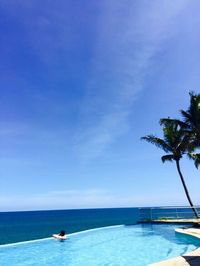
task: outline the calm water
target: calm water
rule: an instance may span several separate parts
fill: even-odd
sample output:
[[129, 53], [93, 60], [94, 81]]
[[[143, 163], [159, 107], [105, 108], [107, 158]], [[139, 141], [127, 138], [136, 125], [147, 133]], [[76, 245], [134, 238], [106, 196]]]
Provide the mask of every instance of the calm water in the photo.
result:
[[10, 246], [0, 246], [0, 266], [7, 266], [53, 266], [57, 265], [61, 266], [78, 266], [82, 265], [93, 266], [126, 266], [130, 265], [139, 266], [144, 266], [151, 263], [181, 255], [182, 255], [200, 246], [200, 240], [190, 236], [185, 236], [174, 231], [177, 225], [169, 224], [139, 224], [130, 226], [117, 226], [109, 228], [104, 228], [70, 235], [66, 241], [61, 242], [52, 238], [40, 241], [17, 244]]
[[0, 212], [0, 244], [4, 244], [36, 239], [45, 238], [51, 236], [53, 233], [58, 232], [63, 228], [68, 233], [78, 232], [83, 230], [107, 226], [113, 225], [126, 224], [135, 224], [138, 219], [138, 208], [114, 208], [112, 209], [96, 209], [74, 210], [45, 211], [14, 212]]

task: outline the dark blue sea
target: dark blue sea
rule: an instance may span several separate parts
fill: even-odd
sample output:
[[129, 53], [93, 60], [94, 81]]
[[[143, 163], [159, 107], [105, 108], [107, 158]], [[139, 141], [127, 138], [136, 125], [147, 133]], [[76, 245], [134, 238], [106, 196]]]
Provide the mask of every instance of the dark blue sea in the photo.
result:
[[72, 210], [38, 211], [10, 212], [0, 212], [0, 244], [5, 244], [50, 237], [54, 233], [64, 230], [68, 233], [78, 232], [83, 230], [101, 227], [106, 226], [124, 224], [129, 225], [137, 223], [139, 216], [139, 212], [138, 208], [111, 208], [107, 209], [90, 209]]
[[[161, 217], [191, 218], [195, 218], [191, 208], [181, 207], [156, 207], [151, 214], [151, 208], [114, 208], [98, 209], [62, 210], [40, 211], [9, 212], [0, 212], [0, 245], [30, 240], [32, 240], [50, 237], [52, 234], [60, 232], [61, 230], [65, 230], [67, 234], [100, 227], [125, 224], [126, 225], [132, 225], [141, 220], [157, 219]], [[200, 215], [200, 209], [198, 209], [199, 213]]]

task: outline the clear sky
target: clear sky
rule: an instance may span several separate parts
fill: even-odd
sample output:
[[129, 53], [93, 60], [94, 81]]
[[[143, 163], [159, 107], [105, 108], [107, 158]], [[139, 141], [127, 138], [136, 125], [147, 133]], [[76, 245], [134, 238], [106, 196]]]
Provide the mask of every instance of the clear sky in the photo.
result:
[[[179, 109], [188, 109], [190, 89], [200, 94], [200, 2], [196, 0], [162, 0], [125, 0], [121, 1], [111, 0], [66, 0], [9, 0], [1, 0], [0, 7], [0, 211], [21, 210], [115, 207], [175, 205], [188, 204], [174, 163], [161, 163], [162, 151], [150, 144], [140, 140], [140, 137], [152, 133], [162, 137], [158, 120], [164, 117], [180, 117]], [[200, 172], [195, 169], [191, 161], [182, 160], [181, 164], [184, 176], [194, 202], [200, 205]]]

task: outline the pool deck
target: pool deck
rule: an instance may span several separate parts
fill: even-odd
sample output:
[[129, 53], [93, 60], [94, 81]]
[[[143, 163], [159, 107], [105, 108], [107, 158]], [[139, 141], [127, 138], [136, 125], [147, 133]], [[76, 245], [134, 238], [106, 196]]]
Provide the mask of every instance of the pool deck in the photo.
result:
[[[175, 258], [163, 261], [156, 263], [148, 265], [151, 266], [200, 266], [200, 248], [197, 248], [197, 249], [182, 256], [179, 256]], [[187, 228], [179, 228], [175, 229], [176, 232], [193, 236], [199, 238], [200, 238], [200, 228], [197, 228], [189, 227]]]

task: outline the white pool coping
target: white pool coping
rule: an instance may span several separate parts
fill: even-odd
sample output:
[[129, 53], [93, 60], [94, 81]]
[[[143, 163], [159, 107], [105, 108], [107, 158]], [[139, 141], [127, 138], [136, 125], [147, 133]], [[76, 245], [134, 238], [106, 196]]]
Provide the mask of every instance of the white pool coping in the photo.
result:
[[[121, 224], [123, 225], [117, 225], [101, 227], [97, 228], [89, 229], [77, 232], [71, 233], [72, 234], [67, 234], [67, 238], [69, 238], [71, 236], [82, 234], [84, 234], [90, 232], [106, 229], [122, 227], [126, 225]], [[13, 243], [6, 244], [0, 245], [0, 248], [10, 247], [26, 244], [38, 242], [48, 241], [47, 240], [53, 239], [53, 237], [47, 237], [49, 238], [45, 238], [33, 240], [24, 241]]]

